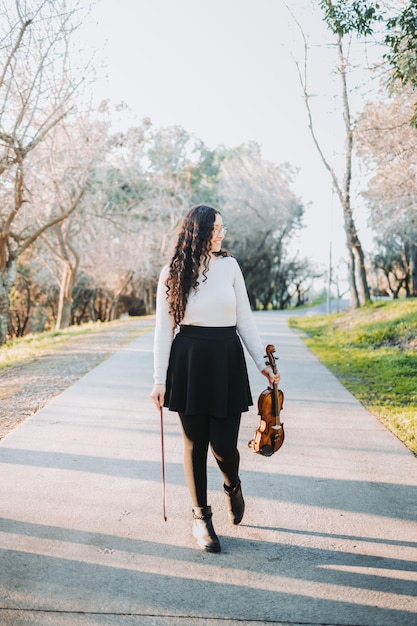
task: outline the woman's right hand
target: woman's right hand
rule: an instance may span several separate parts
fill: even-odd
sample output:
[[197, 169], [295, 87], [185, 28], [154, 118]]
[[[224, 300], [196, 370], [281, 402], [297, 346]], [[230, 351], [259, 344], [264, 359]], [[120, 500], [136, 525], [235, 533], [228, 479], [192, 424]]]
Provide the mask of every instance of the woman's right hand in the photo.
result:
[[155, 405], [158, 409], [158, 410], [163, 407], [166, 387], [165, 388], [165, 384], [154, 384], [151, 394], [151, 396]]

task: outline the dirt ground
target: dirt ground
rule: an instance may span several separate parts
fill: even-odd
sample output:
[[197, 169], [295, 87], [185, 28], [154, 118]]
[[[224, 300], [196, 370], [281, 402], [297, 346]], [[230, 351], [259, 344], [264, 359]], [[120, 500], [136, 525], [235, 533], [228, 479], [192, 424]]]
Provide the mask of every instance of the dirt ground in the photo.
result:
[[146, 329], [151, 328], [154, 322], [148, 318], [127, 318], [108, 325], [103, 329], [97, 329], [86, 334], [72, 337], [62, 345], [55, 347], [49, 352], [24, 364], [10, 367], [0, 373], [0, 440], [43, 407], [56, 396], [67, 388], [113, 353], [132, 340]]

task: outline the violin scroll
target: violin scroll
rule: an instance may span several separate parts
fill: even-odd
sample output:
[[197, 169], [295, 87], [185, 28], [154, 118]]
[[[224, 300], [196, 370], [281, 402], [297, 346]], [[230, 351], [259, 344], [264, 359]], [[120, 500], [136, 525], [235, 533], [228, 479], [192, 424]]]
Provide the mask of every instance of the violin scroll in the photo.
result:
[[265, 364], [271, 366], [275, 375], [277, 372], [276, 361], [278, 357], [274, 357], [275, 350], [275, 346], [269, 343], [266, 347], [266, 353], [265, 360], [266, 358]]

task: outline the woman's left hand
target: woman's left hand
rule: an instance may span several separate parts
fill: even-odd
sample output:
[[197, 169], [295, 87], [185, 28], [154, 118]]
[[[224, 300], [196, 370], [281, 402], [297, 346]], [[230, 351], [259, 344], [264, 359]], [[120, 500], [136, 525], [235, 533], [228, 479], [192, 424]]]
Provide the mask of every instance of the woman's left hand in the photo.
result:
[[272, 387], [274, 383], [278, 384], [280, 382], [281, 376], [279, 372], [275, 374], [271, 366], [269, 365], [263, 369], [261, 373], [267, 378], [271, 387]]

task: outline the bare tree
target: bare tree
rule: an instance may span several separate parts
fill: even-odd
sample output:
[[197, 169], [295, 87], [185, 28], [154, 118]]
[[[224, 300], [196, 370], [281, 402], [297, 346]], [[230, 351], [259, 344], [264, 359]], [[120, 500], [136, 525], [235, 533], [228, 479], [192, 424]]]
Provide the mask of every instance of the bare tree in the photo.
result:
[[36, 165], [37, 151], [51, 131], [64, 119], [72, 105], [72, 98], [83, 79], [75, 78], [70, 68], [70, 40], [78, 18], [79, 4], [75, 1], [69, 10], [64, 0], [17, 0], [13, 3], [1, 0], [0, 7], [2, 18], [0, 26], [0, 38], [3, 55], [0, 67], [0, 180], [2, 184], [0, 192], [0, 344], [6, 342], [9, 310], [9, 290], [15, 278], [17, 258], [47, 230], [67, 218], [78, 206], [84, 193], [84, 189], [74, 190], [71, 204], [65, 208], [48, 204], [44, 211], [39, 205], [34, 219], [33, 198], [28, 181], [28, 172]]
[[[105, 156], [108, 127], [105, 108], [101, 110], [82, 114], [73, 112], [50, 132], [37, 153], [38, 159], [31, 176], [41, 174], [41, 189], [34, 180], [33, 187], [37, 197], [33, 199], [34, 221], [41, 212], [40, 206], [50, 207], [51, 214], [57, 212], [68, 215], [66, 219], [57, 223], [46, 231], [39, 240], [39, 250], [44, 246], [48, 247], [55, 269], [54, 274], [59, 287], [59, 300], [57, 310], [56, 329], [69, 327], [71, 320], [72, 295], [81, 261], [86, 256], [90, 238], [89, 231], [94, 228], [93, 223], [98, 219], [96, 211], [91, 211], [89, 197], [93, 184], [97, 163], [101, 162]], [[101, 240], [102, 245], [106, 247], [106, 242]], [[94, 120], [90, 119], [94, 112]], [[104, 120], [100, 117], [104, 112]]]
[[300, 226], [304, 209], [300, 201], [291, 188], [291, 170], [287, 165], [279, 166], [262, 159], [259, 146], [254, 142], [226, 152], [222, 163], [219, 189], [222, 199], [224, 221], [231, 226], [225, 245], [236, 255], [243, 269], [250, 298], [253, 306], [260, 304], [265, 307], [270, 304], [281, 309], [291, 301], [290, 284], [298, 278], [297, 273], [301, 266], [296, 260], [287, 258], [290, 239]]
[[[373, 262], [377, 267], [394, 277], [394, 282], [404, 286], [406, 293], [415, 297], [417, 292], [417, 130], [408, 123], [415, 109], [415, 98], [412, 88], [405, 87], [390, 98], [367, 104], [361, 116], [356, 130], [358, 153], [368, 169], [370, 179], [364, 196], [370, 209], [370, 223], [375, 233], [379, 251]], [[399, 294], [388, 284], [388, 292], [395, 296]], [[392, 268], [401, 269], [395, 274]]]
[[371, 177], [366, 194], [372, 209], [371, 218], [374, 228], [389, 234], [389, 229], [394, 230], [405, 221], [415, 216], [417, 201], [417, 178], [416, 174], [417, 158], [417, 131], [409, 125], [410, 116], [413, 112], [415, 95], [412, 89], [406, 88], [393, 94], [391, 98], [379, 98], [377, 102], [367, 103], [359, 119], [355, 133], [358, 153], [367, 167]]
[[309, 81], [309, 46], [307, 38], [301, 25], [287, 5], [287, 7], [298, 27], [304, 44], [304, 60], [302, 64], [296, 61], [296, 65], [308, 118], [308, 126], [315, 146], [323, 164], [329, 173], [331, 178], [333, 188], [339, 200], [343, 213], [346, 242], [348, 253], [348, 263], [351, 307], [356, 308], [370, 301], [370, 293], [366, 274], [365, 257], [354, 218], [352, 202], [352, 165], [354, 142], [354, 123], [352, 118], [348, 82], [349, 57], [344, 48], [343, 36], [336, 29], [332, 30], [334, 34], [337, 54], [337, 70], [340, 78], [343, 118], [345, 135], [344, 162], [343, 175], [339, 176], [334, 165], [328, 157], [319, 139], [315, 124], [313, 111], [311, 105], [311, 97]]
[[[94, 245], [95, 253], [86, 261], [85, 270], [96, 285], [110, 285], [111, 298], [125, 296], [127, 289], [131, 289], [147, 313], [153, 310], [157, 280], [161, 267], [168, 260], [174, 240], [174, 234], [181, 218], [192, 205], [202, 202], [216, 203], [217, 194], [217, 179], [220, 156], [214, 151], [208, 150], [204, 143], [179, 126], [153, 128], [151, 121], [146, 118], [141, 125], [111, 138], [111, 147], [97, 173], [95, 205], [103, 207], [100, 213], [103, 224], [96, 223], [97, 232], [103, 233], [104, 222], [107, 226], [106, 247], [101, 251]], [[100, 258], [103, 262], [95, 263], [94, 259]], [[123, 294], [120, 290], [121, 285], [125, 285]], [[108, 262], [102, 257], [107, 254]]]

